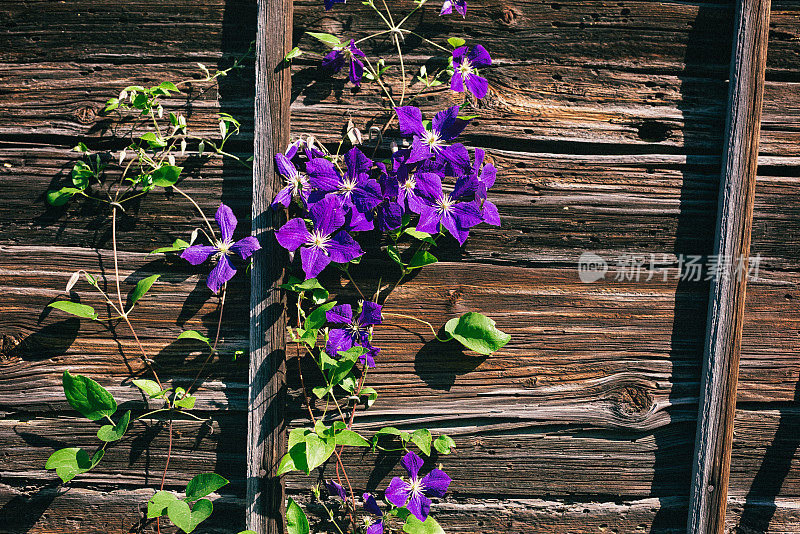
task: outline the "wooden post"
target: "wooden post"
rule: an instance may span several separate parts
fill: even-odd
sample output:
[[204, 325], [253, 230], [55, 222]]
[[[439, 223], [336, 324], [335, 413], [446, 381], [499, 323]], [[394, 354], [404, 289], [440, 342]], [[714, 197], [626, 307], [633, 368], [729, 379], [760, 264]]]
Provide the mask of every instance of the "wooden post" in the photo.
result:
[[[687, 527], [688, 534], [722, 534], [724, 527], [737, 392], [738, 371], [750, 242], [769, 24], [770, 0], [737, 0], [729, 84], [728, 112], [725, 133], [714, 253], [720, 258], [720, 275], [712, 279], [704, 349], [699, 410]], [[744, 271], [740, 270], [740, 261], [744, 261]]]
[[289, 110], [291, 89], [290, 70], [281, 60], [291, 48], [292, 30], [292, 0], [258, 0], [256, 48], [256, 75], [253, 178], [252, 229], [264, 249], [254, 256], [251, 278], [250, 320], [250, 343], [247, 452], [246, 519], [247, 528], [259, 534], [274, 534], [284, 532], [283, 506], [284, 490], [281, 479], [275, 476], [277, 465], [286, 448], [284, 412], [285, 406], [285, 323], [284, 304], [275, 288], [280, 278], [285, 256], [276, 244], [271, 231], [278, 222], [278, 217], [269, 206], [279, 183], [274, 168], [274, 155], [288, 144], [290, 115]]

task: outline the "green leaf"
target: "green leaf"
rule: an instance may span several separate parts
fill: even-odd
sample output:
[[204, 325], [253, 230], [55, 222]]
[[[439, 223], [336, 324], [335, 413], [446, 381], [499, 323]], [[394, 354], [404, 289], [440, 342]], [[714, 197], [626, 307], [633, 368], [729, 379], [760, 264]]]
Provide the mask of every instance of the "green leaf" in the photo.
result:
[[430, 431], [426, 429], [418, 429], [411, 433], [410, 439], [426, 456], [430, 456], [431, 452], [431, 443], [432, 437]]
[[173, 494], [162, 490], [163, 491], [158, 491], [149, 499], [147, 507], [147, 518], [150, 519], [163, 516], [165, 514], [170, 503], [179, 499]]
[[120, 103], [118, 98], [110, 98], [106, 103], [106, 105], [103, 112], [107, 112], [112, 111], [118, 108]]
[[420, 268], [438, 262], [438, 259], [430, 253], [422, 250], [418, 250], [412, 258], [407, 266], [409, 270]]
[[429, 515], [424, 522], [421, 521], [411, 514], [409, 514], [403, 527], [403, 532], [410, 534], [445, 534], [443, 529], [433, 517]]
[[153, 184], [162, 187], [168, 187], [174, 185], [178, 180], [183, 169], [184, 168], [170, 165], [163, 165], [153, 171], [152, 174]]
[[295, 465], [293, 460], [289, 453], [284, 455], [279, 464], [276, 476], [280, 476], [284, 474], [298, 469]]
[[207, 344], [211, 343], [209, 338], [194, 330], [187, 330], [180, 333], [177, 337], [177, 339], [194, 339], [202, 342]]
[[294, 58], [299, 56], [302, 55], [303, 51], [297, 47], [295, 47], [284, 57], [284, 61], [289, 61]]
[[131, 304], [135, 304], [139, 300], [142, 298], [151, 287], [156, 280], [160, 277], [160, 274], [156, 274], [147, 277], [139, 281], [130, 295]]
[[313, 433], [306, 436], [306, 451], [307, 473], [324, 463], [333, 453], [336, 445], [335, 440], [324, 440]]
[[336, 445], [344, 445], [358, 447], [369, 447], [370, 445], [367, 440], [357, 433], [351, 430], [343, 430], [335, 435], [335, 439]]
[[69, 301], [57, 301], [47, 305], [49, 306], [82, 318], [97, 320], [98, 316], [93, 307]]
[[157, 87], [171, 91], [176, 92], [180, 92], [178, 88], [173, 82], [166, 81], [161, 83], [157, 86]]
[[334, 47], [339, 47], [343, 46], [339, 38], [333, 35], [327, 33], [305, 32], [310, 36], [324, 43], [329, 46]]
[[307, 453], [306, 441], [302, 441], [291, 446], [288, 453], [291, 459], [295, 469], [305, 472], [306, 474], [310, 474], [310, 469], [308, 469], [308, 462], [306, 457]]
[[401, 259], [399, 251], [396, 246], [390, 244], [387, 248], [387, 253], [390, 259], [402, 267], [406, 267], [405, 266]]
[[387, 426], [389, 427], [384, 427], [378, 430], [373, 437], [373, 442], [377, 438], [382, 435], [392, 435], [400, 437], [402, 441], [406, 442], [410, 440], [411, 434], [406, 431], [402, 431], [394, 427]]
[[336, 305], [336, 301], [332, 301], [318, 307], [307, 316], [303, 326], [305, 330], [313, 329], [317, 330], [325, 324], [326, 320], [326, 313]]
[[96, 174], [86, 162], [80, 161], [73, 166], [71, 173], [71, 178], [74, 186], [81, 190], [85, 189], [89, 182], [89, 180]]
[[286, 512], [287, 522], [287, 530], [288, 534], [309, 534], [310, 528], [309, 523], [305, 514], [299, 505], [290, 498], [289, 498]]
[[172, 523], [188, 534], [192, 532], [199, 524], [210, 516], [213, 510], [213, 505], [211, 501], [207, 499], [202, 499], [196, 502], [191, 509], [184, 500], [177, 500], [170, 502], [167, 508], [167, 515]]
[[152, 399], [158, 396], [162, 396], [163, 392], [158, 384], [154, 381], [146, 379], [135, 379], [131, 382], [141, 390]]
[[454, 49], [462, 46], [465, 44], [465, 40], [461, 38], [457, 37], [449, 37], [447, 41]]
[[90, 420], [98, 420], [106, 416], [110, 417], [116, 412], [117, 403], [108, 391], [93, 380], [82, 375], [73, 376], [65, 369], [62, 380], [65, 396], [72, 407]]
[[174, 405], [181, 408], [189, 410], [193, 409], [197, 398], [191, 395], [186, 395], [181, 398], [174, 401]]
[[150, 252], [150, 254], [162, 253], [171, 252], [176, 252], [181, 251], [189, 247], [189, 243], [181, 239], [176, 239], [171, 246], [158, 248]]
[[446, 455], [451, 453], [451, 449], [455, 448], [456, 444], [452, 438], [448, 436], [443, 434], [436, 438], [433, 443], [434, 448], [440, 453]]
[[79, 474], [85, 473], [95, 466], [102, 459], [104, 452], [102, 449], [98, 450], [93, 457], [90, 458], [87, 452], [80, 448], [66, 448], [54, 452], [47, 461], [45, 467], [47, 469], [55, 469], [58, 476], [65, 483], [71, 480]]
[[237, 533], [239, 534], [258, 534], [254, 531], [250, 530], [246, 530], [244, 531]]
[[185, 501], [193, 501], [206, 496], [216, 491], [229, 483], [227, 479], [215, 473], [200, 473], [187, 484]]
[[481, 354], [489, 355], [501, 348], [510, 340], [511, 336], [497, 329], [493, 320], [477, 312], [467, 312], [459, 318], [453, 318], [446, 323], [444, 328], [446, 332], [466, 347]]
[[49, 204], [57, 207], [62, 206], [67, 203], [72, 196], [82, 191], [80, 188], [68, 187], [64, 187], [58, 190], [50, 190], [46, 195], [46, 199]]
[[435, 244], [435, 241], [431, 235], [425, 232], [419, 232], [412, 228], [406, 228], [403, 232], [408, 235], [417, 239], [431, 244]]
[[369, 408], [373, 405], [378, 396], [377, 391], [371, 387], [367, 386], [361, 388], [360, 394], [363, 398], [363, 396], [367, 396], [366, 407]]
[[97, 436], [101, 441], [110, 442], [116, 441], [122, 438], [126, 431], [130, 421], [131, 413], [129, 409], [122, 417], [116, 425], [105, 425], [100, 428], [97, 433]]
[[[165, 140], [155, 133], [153, 132], [147, 132], [139, 138], [143, 141], [147, 142], [151, 148], [161, 148], [166, 147], [167, 144]], [[142, 109], [141, 104], [135, 101], [133, 105], [139, 109]]]

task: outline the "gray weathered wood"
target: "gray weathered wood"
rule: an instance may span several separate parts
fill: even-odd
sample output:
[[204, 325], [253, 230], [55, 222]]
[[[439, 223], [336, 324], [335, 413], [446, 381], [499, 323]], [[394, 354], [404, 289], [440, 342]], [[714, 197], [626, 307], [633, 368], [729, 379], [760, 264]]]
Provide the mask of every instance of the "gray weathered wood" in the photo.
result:
[[259, 0], [256, 42], [256, 76], [252, 224], [253, 231], [260, 241], [264, 250], [254, 256], [251, 278], [250, 317], [250, 346], [246, 493], [247, 499], [246, 522], [248, 528], [260, 534], [283, 533], [283, 512], [284, 489], [282, 480], [274, 475], [285, 448], [285, 331], [284, 306], [279, 292], [274, 290], [281, 273], [284, 257], [275, 243], [270, 231], [275, 225], [276, 217], [270, 207], [277, 183], [273, 165], [275, 152], [288, 142], [290, 79], [289, 70], [280, 67], [282, 59], [291, 46], [292, 5], [290, 0]]
[[739, 360], [744, 315], [747, 269], [740, 270], [740, 262], [748, 263], [752, 222], [769, 24], [770, 0], [741, 0], [737, 3], [730, 73], [728, 111], [720, 186], [714, 254], [722, 259], [720, 272], [711, 282], [695, 450], [690, 491], [690, 502], [687, 529], [688, 534], [714, 534], [723, 532], [732, 447]]

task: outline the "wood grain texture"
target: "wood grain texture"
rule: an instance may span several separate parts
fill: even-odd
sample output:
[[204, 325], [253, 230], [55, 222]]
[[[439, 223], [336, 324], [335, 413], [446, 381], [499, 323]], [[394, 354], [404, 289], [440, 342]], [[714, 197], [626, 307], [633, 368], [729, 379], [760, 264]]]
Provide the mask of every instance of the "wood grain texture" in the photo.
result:
[[724, 529], [737, 394], [737, 385], [747, 277], [739, 268], [739, 262], [749, 260], [758, 153], [758, 148], [769, 25], [770, 0], [744, 0], [737, 3], [731, 64], [727, 121], [714, 252], [731, 263], [711, 282], [703, 360], [695, 452], [693, 464], [687, 532], [691, 534], [721, 534]]
[[252, 229], [264, 248], [254, 257], [251, 275], [250, 300], [250, 356], [248, 381], [247, 470], [246, 527], [258, 534], [277, 534], [285, 531], [283, 480], [276, 475], [279, 461], [286, 451], [285, 407], [286, 403], [285, 330], [284, 300], [276, 287], [280, 282], [285, 256], [275, 242], [271, 231], [279, 225], [280, 219], [269, 205], [281, 185], [274, 167], [274, 156], [283, 150], [289, 139], [289, 98], [291, 85], [290, 72], [282, 60], [291, 48], [292, 22], [292, 0], [258, 0], [256, 43], [256, 55]]

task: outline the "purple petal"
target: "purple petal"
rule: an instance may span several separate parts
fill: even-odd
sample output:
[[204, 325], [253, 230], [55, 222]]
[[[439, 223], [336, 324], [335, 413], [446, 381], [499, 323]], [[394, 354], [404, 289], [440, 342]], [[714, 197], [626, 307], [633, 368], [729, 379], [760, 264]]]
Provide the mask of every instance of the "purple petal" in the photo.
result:
[[301, 261], [303, 269], [306, 275], [306, 279], [316, 278], [323, 269], [329, 264], [331, 260], [321, 249], [314, 247], [304, 247], [300, 249], [301, 255]]
[[360, 57], [366, 57], [365, 56], [364, 52], [357, 47], [354, 39], [351, 39], [349, 45], [348, 43], [348, 48], [350, 51], [352, 55]]
[[432, 156], [432, 154], [430, 146], [423, 142], [420, 137], [414, 137], [407, 163], [410, 164], [426, 160]]
[[497, 171], [493, 164], [486, 164], [481, 171], [480, 176], [480, 180], [484, 185], [486, 189], [490, 188], [495, 184]]
[[424, 477], [423, 476], [422, 483], [423, 491], [426, 496], [439, 498], [445, 495], [451, 482], [451, 478], [440, 469], [434, 469]]
[[360, 86], [364, 71], [364, 67], [362, 62], [354, 57], [350, 60], [349, 79], [354, 86]]
[[398, 117], [399, 124], [402, 135], [406, 136], [415, 135], [422, 137], [425, 137], [425, 129], [422, 123], [422, 116], [421, 112], [418, 108], [411, 106], [395, 107], [395, 111]]
[[451, 78], [451, 82], [450, 87], [452, 91], [457, 92], [464, 92], [465, 88], [464, 83], [464, 77], [459, 71], [455, 71]]
[[427, 518], [429, 514], [431, 505], [431, 500], [421, 493], [412, 494], [412, 495], [406, 507], [417, 519], [424, 522]]
[[352, 307], [347, 304], [341, 304], [335, 306], [325, 313], [327, 322], [338, 324], [350, 324], [353, 320], [353, 314]]
[[277, 170], [280, 175], [288, 178], [293, 177], [298, 175], [298, 171], [287, 156], [281, 153], [275, 154], [275, 159]]
[[222, 241], [228, 241], [230, 240], [237, 225], [237, 220], [232, 211], [228, 206], [221, 204], [218, 209], [215, 215], [216, 221], [220, 228], [221, 232]]
[[440, 152], [441, 157], [452, 167], [452, 173], [461, 176], [469, 173], [470, 165], [468, 152], [463, 144], [457, 143], [447, 147]]
[[344, 0], [324, 0], [325, 11], [326, 10], [327, 11], [331, 9], [335, 3], [343, 3], [346, 1]]
[[419, 196], [434, 201], [442, 197], [442, 184], [440, 176], [434, 173], [424, 173], [420, 172], [415, 174], [416, 183], [414, 192]]
[[373, 216], [370, 210], [365, 213], [360, 212], [353, 206], [348, 213], [346, 220], [345, 230], [349, 231], [360, 232], [374, 230]]
[[280, 190], [276, 196], [271, 204], [271, 208], [277, 208], [277, 206], [282, 205], [285, 207], [289, 206], [292, 200], [292, 190], [293, 190], [291, 186], [287, 186]]
[[466, 0], [455, 0], [455, 8], [458, 13], [462, 15], [462, 17], [466, 17], [467, 4]]
[[467, 229], [460, 227], [452, 215], [447, 214], [443, 216], [441, 221], [444, 228], [458, 241], [459, 245], [463, 245], [467, 238], [469, 233]]
[[372, 160], [365, 155], [364, 155], [362, 151], [356, 147], [354, 147], [347, 152], [344, 157], [347, 170], [347, 175], [352, 178], [356, 178], [360, 175], [368, 172], [371, 168], [373, 164]]
[[412, 479], [417, 479], [419, 471], [422, 467], [424, 463], [423, 459], [413, 451], [409, 451], [401, 460], [401, 463], [408, 473], [409, 477]]
[[195, 245], [187, 248], [181, 253], [181, 258], [186, 260], [193, 265], [199, 265], [208, 259], [212, 255], [219, 251], [216, 247], [210, 246]]
[[375, 361], [374, 357], [380, 352], [379, 348], [372, 347], [368, 347], [370, 351], [364, 354], [359, 357], [359, 362], [369, 368], [375, 368]]
[[309, 161], [306, 165], [306, 171], [309, 177], [309, 183], [314, 187], [325, 192], [334, 192], [339, 190], [342, 180], [342, 178], [332, 162], [324, 158], [316, 158]]
[[411, 487], [411, 485], [398, 477], [394, 477], [388, 486], [385, 491], [385, 500], [396, 506], [400, 507], [405, 505], [409, 495]]
[[210, 273], [207, 280], [207, 285], [213, 293], [218, 294], [222, 286], [233, 277], [236, 271], [227, 256], [221, 255], [219, 259], [218, 263]]
[[470, 47], [466, 46], [461, 46], [454, 49], [452, 53], [452, 58], [456, 64], [456, 66], [460, 65], [467, 53]]
[[377, 181], [370, 179], [365, 179], [358, 184], [352, 191], [351, 198], [355, 206], [360, 212], [365, 213], [375, 208], [383, 199], [380, 186]]
[[488, 91], [488, 82], [486, 78], [473, 74], [469, 74], [466, 79], [466, 87], [476, 98], [481, 99], [485, 97]]
[[344, 224], [345, 218], [345, 213], [340, 199], [334, 196], [327, 196], [310, 207], [310, 212], [311, 218], [314, 224], [314, 228], [325, 235], [330, 235]]
[[472, 65], [477, 67], [481, 67], [491, 65], [492, 60], [487, 50], [481, 45], [475, 45], [470, 51], [468, 56]]
[[439, 227], [442, 220], [435, 207], [425, 206], [421, 212], [419, 220], [415, 229], [420, 232], [425, 232], [434, 235], [439, 233]]
[[384, 530], [383, 524], [382, 520], [369, 525], [366, 530], [364, 534], [383, 534]]
[[339, 351], [346, 351], [353, 347], [353, 339], [349, 332], [342, 329], [334, 329], [329, 331], [329, 339], [326, 348], [326, 353], [332, 357], [336, 357]]
[[463, 229], [470, 228], [480, 223], [483, 219], [478, 208], [471, 202], [462, 202], [453, 205], [451, 209], [452, 216], [456, 221], [459, 227]]
[[438, 132], [447, 140], [447, 136], [443, 135], [443, 131], [451, 127], [456, 119], [459, 112], [459, 105], [454, 105], [446, 109], [436, 113], [432, 122], [432, 127], [433, 131]]
[[401, 226], [402, 222], [403, 207], [397, 202], [389, 200], [386, 200], [379, 206], [377, 215], [378, 227], [380, 230], [385, 232], [399, 228]]
[[451, 199], [458, 199], [464, 197], [474, 198], [475, 194], [479, 189], [481, 184], [473, 175], [468, 176], [470, 177], [457, 179], [453, 192], [451, 194]]
[[243, 259], [249, 258], [253, 253], [261, 248], [260, 244], [256, 238], [252, 236], [247, 236], [231, 245], [230, 250], [236, 253]]
[[344, 487], [340, 484], [332, 480], [330, 481], [325, 481], [324, 484], [330, 496], [339, 496], [342, 500], [346, 500], [346, 493]]
[[382, 306], [373, 302], [367, 301], [363, 303], [362, 310], [360, 317], [360, 324], [368, 326], [381, 324], [382, 320], [381, 309], [382, 311]]
[[488, 224], [496, 226], [500, 226], [501, 224], [499, 213], [496, 206], [491, 202], [486, 199], [483, 203], [482, 209], [483, 221]]
[[346, 232], [340, 230], [332, 239], [328, 244], [328, 252], [332, 261], [339, 263], [346, 263], [364, 254], [358, 243]]
[[364, 510], [374, 515], [382, 517], [383, 513], [378, 504], [374, 496], [369, 493], [365, 493], [361, 496], [364, 500]]
[[477, 176], [479, 172], [485, 158], [485, 151], [481, 148], [475, 148], [474, 155], [473, 173]]
[[309, 240], [311, 236], [310, 232], [307, 230], [305, 221], [300, 218], [295, 218], [290, 220], [279, 229], [275, 234], [276, 239], [280, 245], [290, 251], [294, 251]]
[[340, 49], [334, 49], [326, 55], [322, 61], [322, 67], [331, 71], [335, 73], [339, 72], [344, 65], [345, 61], [344, 57]]

